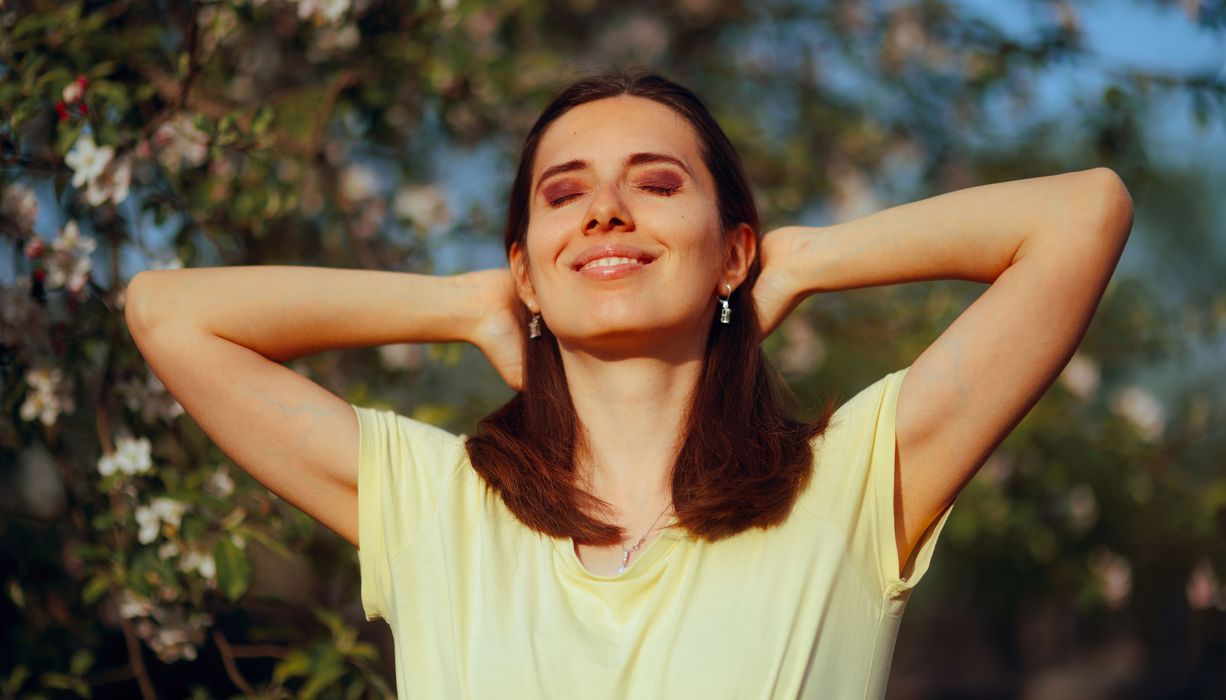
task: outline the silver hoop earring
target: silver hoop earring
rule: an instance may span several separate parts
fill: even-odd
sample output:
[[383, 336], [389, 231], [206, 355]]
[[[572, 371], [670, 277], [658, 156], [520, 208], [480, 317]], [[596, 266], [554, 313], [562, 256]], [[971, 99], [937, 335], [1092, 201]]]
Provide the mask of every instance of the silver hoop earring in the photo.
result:
[[541, 334], [540, 321], [541, 317], [539, 313], [535, 313], [529, 324], [529, 339], [537, 339]]
[[730, 324], [731, 318], [731, 308], [729, 304], [729, 300], [732, 292], [731, 284], [725, 284], [725, 288], [727, 289], [727, 296], [719, 298], [719, 302], [721, 306], [720, 313], [720, 323], [725, 324]]

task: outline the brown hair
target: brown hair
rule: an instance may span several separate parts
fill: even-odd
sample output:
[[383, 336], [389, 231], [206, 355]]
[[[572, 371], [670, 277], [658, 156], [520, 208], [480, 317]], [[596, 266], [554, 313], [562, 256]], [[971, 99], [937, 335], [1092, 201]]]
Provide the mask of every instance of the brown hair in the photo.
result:
[[[791, 396], [761, 351], [758, 315], [750, 293], [762, 267], [756, 256], [743, 285], [731, 295], [732, 324], [711, 323], [701, 372], [687, 417], [688, 426], [671, 474], [673, 505], [680, 525], [696, 536], [713, 542], [756, 526], [764, 529], [785, 521], [798, 494], [808, 485], [812, 472], [812, 438], [824, 431], [834, 410], [832, 399], [814, 422], [800, 422], [786, 415], [781, 403]], [[555, 537], [572, 537], [577, 543], [593, 546], [615, 545], [624, 539], [623, 529], [588, 515], [589, 510], [609, 512], [609, 504], [576, 484], [575, 449], [583, 434], [570, 395], [556, 339], [542, 322], [542, 337], [526, 342], [523, 390], [481, 422], [466, 445], [473, 467], [525, 526]], [[605, 74], [571, 83], [547, 105], [526, 138], [511, 192], [504, 239], [508, 255], [514, 242], [523, 245], [528, 225], [530, 190], [537, 146], [548, 127], [568, 110], [591, 101], [625, 95], [648, 98], [673, 109], [688, 121], [700, 139], [705, 165], [714, 177], [722, 228], [729, 232], [744, 221], [758, 234], [758, 212], [736, 150], [695, 93], [660, 76], [639, 70]], [[527, 323], [527, 309], [519, 308], [522, 323]]]

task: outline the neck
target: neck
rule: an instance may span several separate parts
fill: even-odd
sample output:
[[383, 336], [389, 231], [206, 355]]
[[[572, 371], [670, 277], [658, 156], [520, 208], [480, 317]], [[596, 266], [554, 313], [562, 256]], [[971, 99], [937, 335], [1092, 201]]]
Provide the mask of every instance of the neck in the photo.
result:
[[650, 523], [671, 500], [671, 469], [683, 437], [688, 408], [702, 367], [703, 355], [702, 342], [692, 342], [653, 348], [651, 355], [640, 354], [612, 358], [606, 355], [598, 357], [575, 347], [559, 346], [569, 388], [582, 433], [577, 459], [580, 481], [590, 492], [615, 506], [622, 521]]

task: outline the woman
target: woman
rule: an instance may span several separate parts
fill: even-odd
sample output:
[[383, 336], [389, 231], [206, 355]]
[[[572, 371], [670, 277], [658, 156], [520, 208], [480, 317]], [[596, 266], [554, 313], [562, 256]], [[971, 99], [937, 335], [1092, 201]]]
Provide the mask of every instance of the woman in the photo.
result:
[[[358, 546], [367, 618], [383, 617], [393, 629], [401, 697], [767, 698], [881, 697], [906, 599], [923, 574], [957, 493], [1057, 377], [1085, 330], [1131, 230], [1132, 202], [1118, 176], [1104, 168], [968, 188], [825, 228], [787, 227], [759, 237], [756, 210], [735, 151], [695, 95], [657, 76], [637, 73], [583, 80], [560, 93], [529, 132], [512, 192], [506, 234], [510, 268], [445, 277], [291, 266], [142, 272], [129, 285], [127, 315], [135, 340], [159, 378], [226, 453], [271, 489]], [[811, 424], [788, 419], [757, 345], [806, 295], [942, 277], [992, 284], [911, 366], [889, 373]], [[326, 349], [389, 343], [459, 341], [476, 344], [518, 394], [466, 439], [397, 414], [349, 404], [277, 362]]]

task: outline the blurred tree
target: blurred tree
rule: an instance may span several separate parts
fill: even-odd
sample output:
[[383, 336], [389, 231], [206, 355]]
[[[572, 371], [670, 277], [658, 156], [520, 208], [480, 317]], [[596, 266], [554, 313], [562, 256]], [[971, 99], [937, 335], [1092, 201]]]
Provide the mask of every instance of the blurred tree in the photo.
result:
[[[1138, 210], [1133, 241], [1081, 349], [1053, 388], [965, 490], [951, 519], [939, 564], [914, 599], [894, 665], [893, 697], [1063, 693], [1225, 695], [1226, 490], [1221, 369], [1226, 306], [1218, 172], [1197, 156], [1178, 166], [1148, 152], [1145, 126], [1187, 99], [1204, 127], [1226, 123], [1226, 80], [1212, 73], [1160, 74], [1109, 64], [1087, 48], [1077, 6], [1060, 0], [1028, 2], [1040, 28], [1023, 38], [950, 1], [894, 3], [699, 0], [598, 2], [591, 0], [425, 1], [334, 0], [116, 1], [0, 0], [0, 231], [11, 244], [0, 257], [0, 491], [0, 687], [5, 697], [76, 695], [335, 697], [390, 693], [391, 649], [385, 627], [363, 624], [353, 548], [247, 478], [189, 419], [142, 362], [123, 324], [124, 285], [138, 270], [156, 267], [295, 263], [436, 273], [500, 260], [499, 218], [519, 142], [548, 93], [579, 73], [632, 63], [653, 66], [704, 94], [743, 154], [768, 224], [833, 222], [973, 184], [1107, 165], [1128, 183]], [[915, 358], [984, 287], [969, 282], [934, 282], [812, 298], [767, 343], [767, 348], [804, 400], [851, 392]], [[306, 357], [291, 366], [355, 403], [385, 406], [462, 433], [507, 397], [507, 390], [472, 348], [403, 345]], [[1054, 115], [1039, 109], [1034, 85], [1047, 71], [1096, 64], [1106, 82]], [[1221, 37], [1226, 2], [1149, 3]]]

